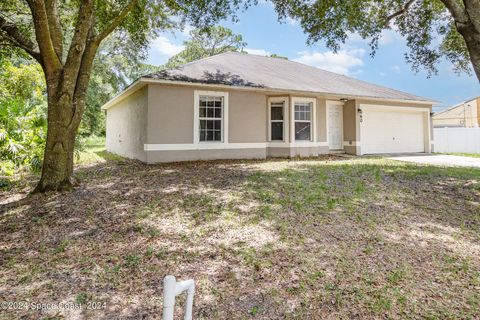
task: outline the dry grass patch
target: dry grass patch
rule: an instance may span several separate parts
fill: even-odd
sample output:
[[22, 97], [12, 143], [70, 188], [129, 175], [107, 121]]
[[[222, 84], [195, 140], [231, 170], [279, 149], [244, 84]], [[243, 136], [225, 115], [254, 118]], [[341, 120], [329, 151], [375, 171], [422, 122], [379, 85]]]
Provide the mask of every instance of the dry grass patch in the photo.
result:
[[337, 157], [322, 157], [306, 160], [229, 161], [183, 163], [148, 166], [137, 162], [110, 158], [101, 163], [79, 168], [76, 173], [82, 182], [74, 192], [62, 194], [28, 195], [29, 185], [3, 192], [0, 207], [0, 301], [105, 303], [106, 308], [99, 310], [40, 312], [29, 310], [0, 310], [0, 318], [88, 318], [109, 319], [117, 315], [133, 319], [161, 319], [162, 278], [169, 273], [181, 279], [194, 278], [197, 283], [195, 319], [286, 319], [386, 318], [479, 319], [480, 281], [480, 169], [427, 167], [380, 159], [352, 159]]

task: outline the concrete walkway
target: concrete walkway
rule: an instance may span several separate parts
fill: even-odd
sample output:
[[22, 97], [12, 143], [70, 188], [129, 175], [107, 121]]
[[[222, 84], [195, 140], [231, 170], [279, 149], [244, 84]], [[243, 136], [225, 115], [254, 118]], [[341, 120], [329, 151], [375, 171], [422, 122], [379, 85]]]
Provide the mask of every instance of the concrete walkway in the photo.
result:
[[476, 167], [480, 168], [480, 158], [467, 157], [463, 156], [444, 155], [438, 154], [439, 155], [431, 154], [416, 154], [412, 155], [403, 155], [389, 156], [388, 159], [417, 163], [443, 166], [460, 167]]

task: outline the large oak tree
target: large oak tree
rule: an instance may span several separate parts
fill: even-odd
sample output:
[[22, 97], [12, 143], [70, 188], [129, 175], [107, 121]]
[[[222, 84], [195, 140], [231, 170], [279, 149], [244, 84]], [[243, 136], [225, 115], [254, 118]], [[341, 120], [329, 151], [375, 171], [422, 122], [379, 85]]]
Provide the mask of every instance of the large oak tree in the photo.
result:
[[304, 30], [309, 36], [310, 43], [320, 40], [325, 40], [327, 46], [334, 50], [338, 50], [340, 46], [352, 33], [357, 33], [365, 39], [369, 39], [373, 55], [378, 46], [378, 42], [383, 30], [390, 29], [398, 31], [406, 40], [409, 51], [405, 53], [407, 61], [411, 63], [415, 71], [423, 67], [430, 73], [436, 73], [438, 63], [443, 56], [450, 60], [457, 71], [465, 71], [470, 72], [472, 67], [480, 81], [480, 0], [301, 0], [271, 0], [281, 18], [290, 17], [299, 21]]
[[132, 41], [140, 46], [148, 43], [149, 34], [178, 22], [182, 23], [186, 21], [197, 27], [205, 27], [233, 14], [240, 4], [239, 0], [226, 1], [222, 0], [169, 0], [165, 1], [155, 0], [7, 0], [0, 3], [0, 39], [3, 46], [7, 45], [23, 49], [41, 65], [46, 79], [48, 107], [48, 129], [41, 177], [35, 191], [58, 190], [69, 189], [72, 184], [74, 145], [76, 135], [85, 107], [86, 93], [90, 78], [92, 65], [98, 49], [103, 40], [115, 31], [125, 36], [125, 41]]

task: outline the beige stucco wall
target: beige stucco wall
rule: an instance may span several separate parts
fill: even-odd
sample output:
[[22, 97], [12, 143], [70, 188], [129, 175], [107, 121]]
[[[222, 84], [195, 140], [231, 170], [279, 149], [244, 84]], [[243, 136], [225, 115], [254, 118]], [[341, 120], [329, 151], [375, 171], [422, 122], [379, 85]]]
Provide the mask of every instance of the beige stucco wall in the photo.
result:
[[138, 159], [142, 161], [146, 161], [146, 153], [143, 148], [146, 140], [147, 116], [147, 101], [148, 89], [144, 87], [112, 107], [107, 110], [106, 121], [106, 150], [113, 153], [129, 158]]
[[229, 94], [229, 143], [250, 143], [267, 142], [267, 123], [267, 97], [265, 94], [253, 92], [230, 91]]
[[354, 142], [357, 141], [357, 130], [358, 128], [356, 118], [356, 114], [357, 106], [355, 100], [350, 100], [345, 103], [343, 109], [343, 129], [344, 141], [350, 141]]
[[254, 148], [250, 149], [224, 149], [202, 150], [185, 150], [163, 151], [148, 151], [148, 163], [170, 162], [183, 161], [209, 160], [216, 159], [264, 159], [267, 157], [265, 148]]
[[148, 85], [148, 119], [147, 144], [189, 144], [193, 143], [194, 101], [193, 89], [188, 87], [174, 86], [154, 84]]
[[317, 141], [320, 142], [325, 142], [327, 141], [327, 137], [326, 116], [326, 99], [317, 98], [317, 103]]
[[433, 119], [433, 125], [436, 127], [478, 127], [480, 124], [480, 97], [475, 99], [474, 99], [442, 113], [438, 113], [434, 114]]
[[[149, 144], [194, 144], [193, 137], [194, 109], [194, 90], [200, 90], [204, 91], [213, 89], [201, 87], [187, 87], [150, 84], [148, 98], [149, 103], [148, 118], [148, 136], [147, 140]], [[229, 143], [247, 143], [266, 142], [267, 136], [266, 126], [267, 122], [267, 95], [260, 93], [240, 91], [227, 91], [229, 95], [229, 104], [228, 139]]]

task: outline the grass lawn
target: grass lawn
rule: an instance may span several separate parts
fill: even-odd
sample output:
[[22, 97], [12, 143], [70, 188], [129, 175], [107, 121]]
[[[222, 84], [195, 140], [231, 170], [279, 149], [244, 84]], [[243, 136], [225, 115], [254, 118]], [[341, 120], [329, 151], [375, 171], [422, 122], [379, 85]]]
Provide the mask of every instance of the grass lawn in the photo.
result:
[[[41, 313], [31, 310], [0, 310], [0, 319], [51, 319], [55, 317], [70, 319], [110, 319], [117, 316], [132, 319], [161, 319], [162, 303], [162, 278], [170, 273], [181, 279], [194, 278], [197, 286], [194, 311], [196, 319], [349, 319], [353, 318], [480, 319], [480, 169], [420, 166], [378, 158], [366, 159], [327, 156], [304, 160], [228, 161], [149, 165], [108, 155], [100, 149], [91, 153], [100, 158], [81, 162], [75, 171], [82, 184], [72, 192], [62, 194], [26, 195], [34, 180], [0, 192], [0, 301], [24, 301], [49, 303], [70, 302], [100, 302], [100, 310], [49, 311]], [[183, 298], [178, 299], [180, 316]]]
[[446, 153], [444, 154], [459, 156], [472, 157], [476, 158], [480, 158], [480, 154], [474, 153]]

